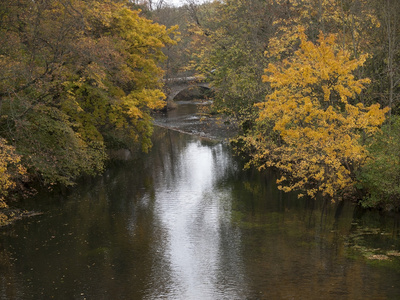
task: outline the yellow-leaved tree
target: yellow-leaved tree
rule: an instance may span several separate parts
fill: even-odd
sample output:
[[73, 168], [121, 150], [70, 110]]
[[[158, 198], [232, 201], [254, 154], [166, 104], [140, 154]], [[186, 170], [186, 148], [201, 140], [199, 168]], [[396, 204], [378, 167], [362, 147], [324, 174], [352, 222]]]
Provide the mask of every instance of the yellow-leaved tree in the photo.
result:
[[337, 44], [335, 35], [324, 36], [321, 32], [317, 42], [313, 43], [307, 39], [303, 28], [299, 27], [296, 36], [300, 43], [298, 50], [288, 58], [269, 65], [262, 80], [270, 84], [271, 90], [264, 102], [257, 104], [260, 110], [257, 121], [258, 129], [253, 135], [247, 138], [247, 143], [252, 146], [252, 160], [259, 168], [276, 167], [282, 175], [278, 180], [279, 188], [285, 191], [299, 190], [304, 191], [313, 198], [319, 193], [334, 200], [343, 193], [352, 189], [354, 181], [354, 173], [365, 161], [367, 153], [362, 141], [369, 135], [375, 132], [384, 121], [387, 109], [380, 109], [378, 104], [367, 107], [355, 100], [370, 79], [356, 79], [353, 72], [365, 62], [366, 55], [351, 60], [350, 55]]

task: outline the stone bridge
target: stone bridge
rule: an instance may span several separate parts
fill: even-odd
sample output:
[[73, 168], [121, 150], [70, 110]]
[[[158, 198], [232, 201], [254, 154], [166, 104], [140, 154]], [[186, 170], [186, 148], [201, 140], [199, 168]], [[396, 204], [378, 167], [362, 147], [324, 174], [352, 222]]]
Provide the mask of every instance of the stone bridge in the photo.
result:
[[209, 83], [205, 81], [205, 78], [201, 76], [187, 76], [189, 77], [169, 78], [165, 80], [164, 80], [166, 88], [167, 88], [168, 92], [166, 93], [167, 95], [167, 101], [173, 100], [179, 93], [183, 91], [192, 87], [201, 87], [209, 89], [211, 88]]

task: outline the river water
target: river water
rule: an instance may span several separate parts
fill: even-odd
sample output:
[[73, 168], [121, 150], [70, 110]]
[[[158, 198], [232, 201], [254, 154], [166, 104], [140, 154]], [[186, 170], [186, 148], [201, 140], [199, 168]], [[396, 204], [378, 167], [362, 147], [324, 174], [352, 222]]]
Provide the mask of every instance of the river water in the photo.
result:
[[[154, 147], [150, 153], [125, 162], [116, 163], [108, 168], [103, 176], [82, 182], [77, 187], [63, 195], [41, 193], [36, 197], [34, 206], [41, 209], [42, 215], [22, 220], [11, 226], [1, 229], [0, 246], [0, 299], [260, 299], [400, 299], [400, 247], [399, 216], [382, 214], [361, 210], [349, 203], [343, 202], [333, 204], [322, 200], [297, 199], [296, 195], [280, 193], [276, 187], [274, 174], [257, 172], [253, 170], [243, 171], [241, 163], [233, 156], [227, 144], [207, 139], [214, 131], [203, 123], [195, 112], [199, 106], [192, 103], [181, 103], [179, 109], [157, 119], [156, 124], [192, 133], [188, 134], [157, 127], [154, 136]], [[220, 138], [225, 131], [217, 129]]]

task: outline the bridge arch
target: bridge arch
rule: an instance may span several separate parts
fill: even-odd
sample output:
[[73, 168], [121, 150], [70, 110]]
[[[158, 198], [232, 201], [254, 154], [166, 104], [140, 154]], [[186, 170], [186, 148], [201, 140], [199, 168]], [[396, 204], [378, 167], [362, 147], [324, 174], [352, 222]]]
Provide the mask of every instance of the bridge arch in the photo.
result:
[[171, 101], [180, 93], [190, 88], [195, 87], [200, 87], [204, 88], [211, 89], [210, 84], [207, 82], [190, 82], [192, 83], [178, 84], [171, 86], [167, 96], [167, 101]]
[[167, 91], [167, 101], [172, 101], [177, 95], [183, 91], [193, 87], [200, 87], [204, 88], [211, 89], [209, 82], [206, 82], [205, 78], [202, 76], [190, 76], [188, 77], [169, 78], [164, 80], [166, 89]]

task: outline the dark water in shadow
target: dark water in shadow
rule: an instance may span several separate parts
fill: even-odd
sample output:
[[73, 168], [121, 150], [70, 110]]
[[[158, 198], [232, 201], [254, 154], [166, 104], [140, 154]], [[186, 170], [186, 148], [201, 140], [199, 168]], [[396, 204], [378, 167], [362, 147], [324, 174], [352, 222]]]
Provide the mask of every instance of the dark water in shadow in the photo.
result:
[[[240, 163], [233, 157], [228, 145], [165, 129], [159, 128], [155, 132], [152, 152], [132, 161], [116, 164], [108, 169], [104, 176], [84, 182], [65, 196], [42, 194], [35, 199], [45, 214], [21, 221], [0, 231], [0, 299], [400, 299], [400, 271], [399, 258], [395, 256], [400, 247], [398, 217], [359, 210], [351, 204], [342, 202], [334, 204], [322, 201], [300, 200], [293, 194], [283, 194], [276, 189], [274, 175], [242, 170]], [[371, 260], [371, 255], [386, 255], [386, 260]]]

